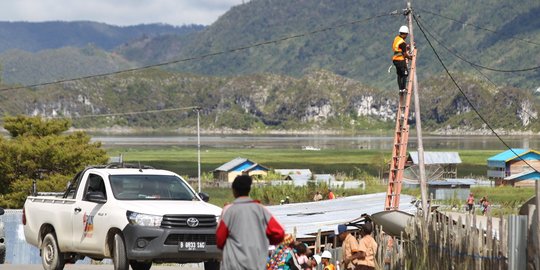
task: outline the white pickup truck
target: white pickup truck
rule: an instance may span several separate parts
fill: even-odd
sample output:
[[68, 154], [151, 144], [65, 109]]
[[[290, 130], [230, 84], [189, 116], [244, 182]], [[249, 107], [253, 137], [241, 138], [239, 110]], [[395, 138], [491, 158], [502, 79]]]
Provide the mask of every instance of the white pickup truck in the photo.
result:
[[112, 258], [114, 270], [128, 270], [130, 265], [133, 270], [149, 270], [154, 262], [196, 263], [203, 262], [206, 270], [218, 269], [221, 254], [216, 245], [215, 232], [221, 208], [208, 203], [208, 195], [201, 193], [197, 194], [182, 177], [172, 172], [145, 167], [126, 166], [122, 164], [89, 167], [77, 174], [66, 191], [58, 196], [29, 196], [24, 204], [22, 220], [26, 241], [40, 249], [43, 268], [47, 270], [63, 270], [65, 263], [72, 263], [86, 256], [96, 260]]

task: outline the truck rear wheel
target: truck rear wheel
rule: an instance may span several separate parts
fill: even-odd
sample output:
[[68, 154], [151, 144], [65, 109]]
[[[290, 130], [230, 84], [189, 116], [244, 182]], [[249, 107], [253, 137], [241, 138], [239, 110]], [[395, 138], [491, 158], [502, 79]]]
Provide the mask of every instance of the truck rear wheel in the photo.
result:
[[132, 260], [133, 261], [130, 261], [131, 268], [134, 270], [149, 270], [151, 268], [152, 264], [152, 262], [140, 262]]
[[114, 240], [113, 253], [112, 258], [114, 266], [114, 270], [128, 270], [129, 266], [125, 248], [125, 243], [123, 237], [119, 234], [115, 234], [114, 236]]
[[63, 270], [65, 263], [64, 258], [64, 254], [60, 252], [56, 238], [55, 233], [51, 232], [44, 237], [41, 247], [41, 251], [42, 263], [44, 270]]

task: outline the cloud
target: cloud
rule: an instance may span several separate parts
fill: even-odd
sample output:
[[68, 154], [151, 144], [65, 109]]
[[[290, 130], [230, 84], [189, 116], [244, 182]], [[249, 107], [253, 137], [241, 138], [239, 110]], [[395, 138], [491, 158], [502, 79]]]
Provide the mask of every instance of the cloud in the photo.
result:
[[0, 10], [0, 18], [4, 21], [29, 21], [33, 22], [50, 21], [73, 21], [88, 20], [123, 26], [147, 23], [163, 23], [175, 25], [192, 24], [210, 24], [232, 7], [248, 0], [113, 0], [2, 0], [2, 6]]

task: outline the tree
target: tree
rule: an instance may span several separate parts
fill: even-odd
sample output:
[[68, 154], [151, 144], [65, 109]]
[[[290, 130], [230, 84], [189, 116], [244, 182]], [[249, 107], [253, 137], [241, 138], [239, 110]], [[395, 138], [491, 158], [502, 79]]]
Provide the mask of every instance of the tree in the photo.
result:
[[70, 133], [66, 132], [71, 124], [68, 119], [43, 119], [39, 117], [18, 116], [4, 118], [4, 128], [12, 135], [10, 139], [0, 138], [0, 205], [9, 208], [21, 208], [26, 197], [30, 194], [33, 180], [37, 180], [38, 191], [60, 191], [64, 190], [68, 182], [75, 174], [86, 166], [93, 164], [103, 164], [108, 160], [105, 150], [101, 149], [101, 142], [91, 142], [91, 137], [84, 132], [76, 132]]

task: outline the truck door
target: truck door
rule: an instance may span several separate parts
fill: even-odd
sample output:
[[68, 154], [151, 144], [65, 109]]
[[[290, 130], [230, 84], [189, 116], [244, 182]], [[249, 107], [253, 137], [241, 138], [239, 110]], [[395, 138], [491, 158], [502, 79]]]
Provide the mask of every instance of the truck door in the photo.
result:
[[100, 175], [89, 173], [85, 184], [79, 187], [80, 190], [77, 193], [77, 202], [74, 207], [74, 212], [72, 217], [73, 231], [73, 237], [72, 241], [75, 249], [80, 252], [97, 253], [101, 253], [105, 245], [106, 232], [108, 228], [106, 223], [107, 213], [103, 210], [106, 208], [104, 203], [97, 203], [88, 200], [88, 195], [91, 193], [101, 192], [106, 200], [107, 195], [105, 184], [103, 179]]

